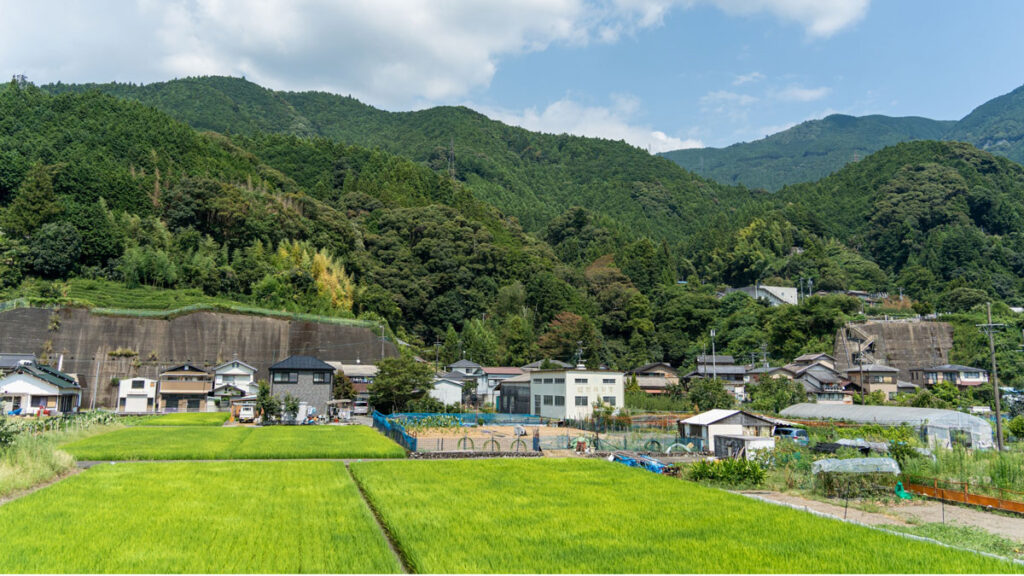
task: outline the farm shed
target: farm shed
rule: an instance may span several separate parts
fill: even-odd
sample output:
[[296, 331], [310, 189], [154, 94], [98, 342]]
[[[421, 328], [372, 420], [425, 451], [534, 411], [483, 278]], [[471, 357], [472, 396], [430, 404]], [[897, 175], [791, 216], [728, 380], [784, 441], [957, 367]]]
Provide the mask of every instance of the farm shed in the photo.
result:
[[716, 448], [715, 437], [721, 435], [744, 437], [771, 437], [774, 426], [773, 422], [759, 416], [739, 410], [714, 409], [678, 422], [679, 432], [683, 438], [700, 440], [702, 449], [710, 451]]
[[884, 426], [897, 426], [906, 424], [919, 430], [923, 438], [931, 444], [946, 447], [959, 444], [974, 448], [987, 449], [993, 447], [993, 437], [991, 425], [985, 420], [979, 417], [951, 410], [922, 408], [860, 405], [832, 405], [801, 403], [782, 409], [781, 414], [789, 418], [843, 421], [864, 424], [876, 424]]
[[772, 436], [767, 437], [761, 436], [745, 436], [723, 435], [715, 435], [714, 444], [714, 455], [718, 458], [744, 458], [749, 460], [754, 458], [755, 453], [760, 450], [774, 448], [776, 439]]

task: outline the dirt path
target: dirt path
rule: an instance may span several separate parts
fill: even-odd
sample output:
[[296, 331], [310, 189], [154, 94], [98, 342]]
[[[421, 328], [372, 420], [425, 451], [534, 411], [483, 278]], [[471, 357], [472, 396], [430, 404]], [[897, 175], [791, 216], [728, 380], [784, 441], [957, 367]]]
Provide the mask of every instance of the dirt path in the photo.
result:
[[946, 523], [977, 527], [1024, 544], [1024, 518], [991, 513], [971, 508], [947, 504], [936, 501], [920, 499], [884, 508], [883, 512], [866, 512], [851, 505], [846, 511], [841, 502], [837, 504], [821, 502], [792, 494], [767, 491], [747, 491], [742, 493], [823, 513], [846, 519], [872, 525], [905, 525], [913, 523], [943, 522], [943, 507]]

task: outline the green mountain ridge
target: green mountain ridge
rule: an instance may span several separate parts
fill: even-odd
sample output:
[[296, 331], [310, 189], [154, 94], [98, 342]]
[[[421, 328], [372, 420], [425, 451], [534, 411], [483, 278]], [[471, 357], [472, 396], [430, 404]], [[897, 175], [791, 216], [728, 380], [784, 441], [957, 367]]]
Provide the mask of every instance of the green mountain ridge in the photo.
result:
[[898, 118], [876, 115], [858, 117], [833, 114], [821, 120], [811, 120], [753, 142], [738, 143], [724, 148], [709, 148], [668, 151], [660, 154], [697, 174], [727, 185], [743, 185], [753, 188], [775, 191], [787, 185], [818, 180], [885, 147], [902, 142], [921, 140], [962, 141], [1019, 163], [1024, 162], [1024, 85], [1007, 94], [989, 100], [958, 121], [940, 121], [917, 117]]
[[321, 137], [368, 148], [378, 148], [423, 164], [440, 173], [446, 173], [453, 143], [455, 177], [472, 187], [476, 196], [519, 220], [526, 231], [542, 232], [548, 223], [574, 205], [585, 207], [618, 233], [631, 238], [646, 236], [675, 244], [685, 239], [717, 210], [718, 205], [742, 206], [749, 193], [741, 188], [725, 187], [698, 177], [672, 163], [623, 142], [563, 135], [541, 134], [503, 124], [464, 107], [440, 107], [414, 112], [385, 112], [351, 98], [319, 92], [275, 92], [238, 78], [202, 77], [145, 85], [117, 84], [49, 85], [42, 88], [51, 93], [99, 91], [151, 105], [198, 129], [243, 134], [262, 132]]

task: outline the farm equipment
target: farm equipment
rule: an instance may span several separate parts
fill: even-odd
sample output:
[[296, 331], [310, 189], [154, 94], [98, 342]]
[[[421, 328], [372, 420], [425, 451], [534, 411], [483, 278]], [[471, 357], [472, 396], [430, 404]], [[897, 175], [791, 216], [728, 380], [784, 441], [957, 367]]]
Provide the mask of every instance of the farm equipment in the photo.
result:
[[665, 473], [668, 465], [654, 458], [643, 455], [632, 455], [621, 452], [614, 452], [610, 459], [613, 461], [621, 463], [631, 467], [642, 468], [657, 474]]

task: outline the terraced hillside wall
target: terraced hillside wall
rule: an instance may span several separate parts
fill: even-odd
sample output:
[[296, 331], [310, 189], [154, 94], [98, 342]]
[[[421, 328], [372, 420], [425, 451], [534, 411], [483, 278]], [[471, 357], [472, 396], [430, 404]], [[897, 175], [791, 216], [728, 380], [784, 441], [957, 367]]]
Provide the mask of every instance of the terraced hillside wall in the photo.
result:
[[[383, 354], [379, 331], [369, 328], [217, 312], [196, 312], [170, 319], [154, 319], [95, 315], [84, 309], [59, 309], [22, 308], [0, 312], [0, 352], [23, 352], [49, 356], [54, 364], [63, 354], [63, 371], [77, 374], [83, 387], [83, 406], [91, 406], [95, 394], [95, 406], [113, 408], [116, 404], [117, 388], [110, 385], [111, 378], [142, 377], [155, 378], [159, 372], [173, 365], [189, 362], [209, 369], [236, 356], [258, 369], [257, 377], [267, 378], [269, 366], [293, 354], [311, 355], [327, 361], [375, 363]], [[384, 357], [397, 355], [396, 347], [388, 340], [383, 347]], [[130, 355], [112, 355], [119, 350]]]
[[837, 331], [834, 354], [837, 362], [837, 369], [841, 371], [853, 367], [856, 363], [853, 359], [858, 351], [857, 341], [842, 337], [844, 332], [852, 328], [874, 338], [874, 350], [871, 355], [876, 363], [880, 363], [899, 369], [899, 380], [911, 382], [910, 369], [946, 364], [953, 345], [953, 329], [950, 324], [942, 322], [908, 321], [897, 320], [895, 321], [872, 321], [847, 325]]

